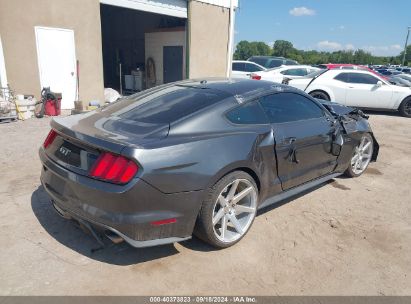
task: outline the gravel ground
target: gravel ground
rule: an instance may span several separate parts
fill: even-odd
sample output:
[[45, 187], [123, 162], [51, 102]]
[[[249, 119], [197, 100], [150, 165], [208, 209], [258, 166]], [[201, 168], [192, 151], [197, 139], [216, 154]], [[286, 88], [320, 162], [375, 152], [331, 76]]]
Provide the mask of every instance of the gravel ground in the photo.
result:
[[366, 174], [356, 179], [338, 178], [284, 204], [260, 212], [247, 236], [238, 244], [228, 249], [217, 251], [194, 239], [178, 244], [137, 250], [125, 244], [117, 245], [92, 253], [97, 244], [93, 239], [71, 223], [57, 216], [48, 202], [48, 198], [40, 186], [39, 177], [41, 167], [37, 152], [49, 129], [49, 119], [36, 119], [0, 125], [0, 227], [2, 232], [0, 236], [0, 295], [191, 295], [196, 294], [211, 295], [411, 295], [411, 199], [410, 194], [411, 157], [411, 120], [392, 114], [372, 114], [370, 119], [381, 148], [379, 162], [371, 164]]

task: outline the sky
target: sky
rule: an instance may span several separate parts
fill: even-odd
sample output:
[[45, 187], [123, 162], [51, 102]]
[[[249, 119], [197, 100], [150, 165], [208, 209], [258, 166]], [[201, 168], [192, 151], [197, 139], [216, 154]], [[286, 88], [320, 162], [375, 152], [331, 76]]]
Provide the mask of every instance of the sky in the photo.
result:
[[[279, 39], [291, 41], [296, 49], [330, 51], [356, 49], [360, 48], [378, 56], [396, 56], [403, 50], [407, 32], [407, 27], [411, 25], [411, 0], [239, 0], [239, 8], [236, 13], [235, 28], [235, 44], [242, 40], [255, 41], [263, 41], [271, 45]], [[411, 33], [409, 43], [411, 45]]]

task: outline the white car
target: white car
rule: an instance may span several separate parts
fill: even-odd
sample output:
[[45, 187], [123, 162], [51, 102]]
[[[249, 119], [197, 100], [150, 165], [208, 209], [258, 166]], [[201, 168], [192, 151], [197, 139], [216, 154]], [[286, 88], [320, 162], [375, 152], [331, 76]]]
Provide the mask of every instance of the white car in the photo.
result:
[[251, 73], [255, 72], [259, 72], [267, 69], [256, 63], [249, 61], [234, 61], [233, 60], [232, 65], [231, 77], [236, 78], [249, 78]]
[[293, 65], [291, 66], [282, 66], [274, 68], [259, 72], [252, 73], [250, 76], [251, 79], [260, 80], [264, 80], [278, 83], [282, 83], [285, 78], [294, 79], [304, 77], [313, 72], [321, 69], [314, 67], [306, 65]]
[[295, 87], [304, 91], [316, 98], [338, 102], [344, 105], [370, 109], [398, 110], [404, 117], [411, 117], [411, 88], [393, 85], [385, 80], [370, 72], [361, 70], [345, 70], [334, 69], [321, 72], [315, 73], [305, 78], [290, 80], [287, 85]]

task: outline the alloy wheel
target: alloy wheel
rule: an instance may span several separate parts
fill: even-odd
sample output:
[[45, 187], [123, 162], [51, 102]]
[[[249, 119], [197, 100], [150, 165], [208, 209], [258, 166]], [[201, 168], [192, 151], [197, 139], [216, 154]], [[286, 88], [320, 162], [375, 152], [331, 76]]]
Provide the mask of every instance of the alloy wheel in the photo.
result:
[[355, 149], [354, 154], [351, 160], [351, 167], [353, 172], [358, 175], [363, 173], [367, 167], [371, 160], [373, 150], [372, 139], [366, 136], [363, 136], [360, 143]]
[[257, 206], [257, 192], [252, 183], [245, 179], [237, 179], [225, 187], [216, 200], [212, 217], [213, 230], [216, 237], [221, 241], [227, 243], [235, 242], [245, 234], [251, 225], [256, 214]]
[[410, 100], [406, 102], [404, 106], [404, 111], [407, 115], [411, 115], [411, 100]]

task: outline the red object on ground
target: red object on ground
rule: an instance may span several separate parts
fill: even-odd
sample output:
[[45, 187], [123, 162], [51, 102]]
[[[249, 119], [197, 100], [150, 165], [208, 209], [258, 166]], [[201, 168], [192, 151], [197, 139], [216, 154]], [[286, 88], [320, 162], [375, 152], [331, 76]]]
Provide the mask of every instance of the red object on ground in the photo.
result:
[[59, 97], [55, 100], [51, 99], [47, 99], [46, 103], [45, 104], [45, 115], [52, 116], [57, 116], [61, 114], [61, 98]]

